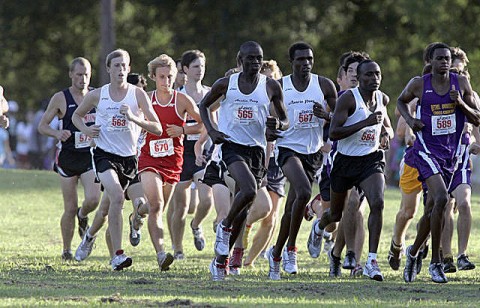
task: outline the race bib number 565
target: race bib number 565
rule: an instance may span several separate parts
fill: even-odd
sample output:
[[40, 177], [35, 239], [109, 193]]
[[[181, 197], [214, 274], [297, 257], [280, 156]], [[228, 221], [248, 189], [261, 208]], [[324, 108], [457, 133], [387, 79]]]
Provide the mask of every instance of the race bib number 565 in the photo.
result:
[[240, 105], [234, 109], [234, 115], [233, 115], [235, 120], [238, 124], [247, 125], [251, 124], [252, 123], [257, 122], [258, 107], [256, 106], [244, 106]]

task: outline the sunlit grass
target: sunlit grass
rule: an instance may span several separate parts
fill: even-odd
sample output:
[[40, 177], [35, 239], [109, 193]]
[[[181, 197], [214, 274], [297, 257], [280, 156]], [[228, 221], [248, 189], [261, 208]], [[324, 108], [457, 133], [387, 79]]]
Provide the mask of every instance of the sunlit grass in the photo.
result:
[[[387, 190], [384, 217], [384, 224], [379, 253], [379, 261], [386, 280], [381, 284], [364, 278], [351, 279], [344, 269], [342, 278], [332, 279], [328, 277], [328, 259], [324, 253], [317, 259], [310, 258], [306, 249], [306, 241], [311, 224], [304, 221], [298, 240], [300, 274], [292, 276], [283, 275], [281, 281], [271, 281], [267, 279], [268, 263], [262, 259], [256, 262], [255, 267], [242, 269], [242, 275], [228, 278], [222, 283], [210, 281], [208, 265], [213, 255], [212, 213], [204, 224], [204, 231], [207, 237], [207, 247], [202, 253], [195, 250], [188, 224], [185, 236], [185, 250], [186, 260], [174, 263], [170, 271], [160, 273], [146, 229], [141, 244], [133, 249], [128, 242], [128, 223], [126, 218], [131, 210], [131, 203], [125, 203], [124, 236], [124, 248], [134, 261], [133, 267], [121, 272], [111, 271], [103, 230], [98, 236], [95, 249], [89, 259], [81, 263], [63, 263], [60, 257], [62, 246], [59, 224], [63, 206], [57, 175], [51, 172], [2, 170], [0, 174], [0, 208], [2, 212], [0, 234], [0, 306], [99, 306], [105, 304], [136, 306], [241, 306], [250, 307], [254, 305], [271, 306], [366, 306], [380, 307], [385, 306], [445, 306], [473, 307], [478, 306], [478, 295], [480, 291], [480, 275], [478, 269], [448, 274], [449, 282], [446, 286], [432, 283], [425, 267], [414, 283], [406, 284], [403, 280], [401, 271], [391, 271], [386, 260], [395, 215], [399, 205], [400, 195], [396, 189]], [[480, 265], [480, 229], [478, 222], [480, 211], [478, 195], [474, 195], [473, 207], [474, 222], [469, 248], [470, 259]], [[412, 242], [415, 233], [413, 226], [407, 233], [408, 242]], [[80, 242], [80, 238], [75, 234], [73, 245], [75, 249]], [[166, 242], [169, 248], [171, 240], [167, 237]], [[456, 247], [456, 233], [453, 246]]]

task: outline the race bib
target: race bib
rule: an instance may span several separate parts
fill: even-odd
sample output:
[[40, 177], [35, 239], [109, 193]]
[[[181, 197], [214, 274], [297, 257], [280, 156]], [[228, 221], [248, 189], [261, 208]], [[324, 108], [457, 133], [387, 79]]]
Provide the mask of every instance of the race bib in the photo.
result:
[[249, 125], [249, 124], [258, 122], [258, 107], [256, 106], [250, 106], [238, 105], [234, 108], [234, 112], [233, 117], [236, 123], [238, 124], [245, 125]]
[[[191, 141], [195, 141], [199, 140], [200, 136], [200, 134], [187, 134], [186, 136], [186, 140]], [[186, 125], [188, 126], [192, 126], [198, 124], [196, 121], [191, 121], [193, 122], [187, 122]]]
[[187, 134], [186, 136], [186, 140], [191, 141], [195, 141], [199, 140], [200, 136], [200, 134]]
[[171, 138], [164, 138], [166, 139], [152, 140], [151, 140], [149, 144], [150, 150], [150, 155], [153, 157], [164, 157], [173, 155], [174, 153], [173, 139]]
[[75, 148], [77, 149], [89, 147], [91, 142], [91, 138], [83, 133], [81, 132], [75, 132]]
[[294, 127], [297, 128], [308, 128], [317, 127], [320, 125], [319, 118], [318, 118], [313, 114], [313, 110], [309, 109], [311, 110], [295, 110], [294, 115], [294, 122], [295, 120]]
[[109, 131], [127, 131], [129, 130], [128, 125], [128, 120], [124, 115], [120, 114], [115, 114], [109, 118], [107, 129]]
[[374, 129], [368, 129], [364, 131], [360, 139], [360, 143], [363, 145], [374, 146], [376, 141], [376, 130]]
[[432, 135], [436, 136], [437, 135], [444, 135], [451, 134], [456, 132], [456, 119], [455, 114], [449, 114], [451, 115], [432, 116], [431, 120], [432, 122]]

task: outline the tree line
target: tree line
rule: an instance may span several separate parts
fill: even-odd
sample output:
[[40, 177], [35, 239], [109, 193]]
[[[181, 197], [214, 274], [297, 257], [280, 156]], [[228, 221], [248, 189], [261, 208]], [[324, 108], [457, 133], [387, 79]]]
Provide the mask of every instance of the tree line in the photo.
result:
[[[207, 56], [206, 84], [211, 84], [236, 64], [235, 57], [241, 43], [248, 40], [258, 41], [263, 46], [265, 59], [275, 59], [284, 73], [291, 71], [287, 53], [289, 45], [297, 41], [306, 41], [314, 47], [315, 55], [314, 72], [335, 80], [339, 66], [338, 59], [343, 52], [351, 50], [364, 50], [381, 65], [383, 76], [382, 90], [390, 96], [393, 108], [398, 95], [410, 78], [421, 73], [423, 65], [422, 54], [424, 47], [430, 42], [441, 41], [453, 46], [459, 46], [467, 52], [473, 88], [480, 89], [480, 79], [476, 73], [480, 65], [479, 27], [480, 2], [473, 0], [295, 0], [274, 1], [270, 0], [215, 1], [211, 0], [124, 0], [115, 2], [115, 27], [116, 47], [128, 50], [132, 58], [132, 71], [146, 74], [148, 61], [161, 53], [166, 53], [178, 59], [184, 50], [200, 48]], [[7, 98], [16, 100], [24, 111], [28, 107], [36, 107], [42, 99], [48, 98], [55, 92], [69, 85], [68, 64], [74, 57], [83, 56], [89, 59], [93, 64], [92, 86], [99, 86], [98, 68], [105, 63], [100, 57], [100, 1], [17, 0], [0, 2], [0, 83], [4, 86]], [[151, 81], [148, 88], [155, 87]]]

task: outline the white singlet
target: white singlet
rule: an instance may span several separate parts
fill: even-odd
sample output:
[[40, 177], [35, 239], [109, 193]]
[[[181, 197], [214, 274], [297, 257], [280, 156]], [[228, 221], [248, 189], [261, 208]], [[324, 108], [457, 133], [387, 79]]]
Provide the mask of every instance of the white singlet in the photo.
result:
[[266, 130], [266, 121], [269, 111], [270, 100], [267, 93], [266, 84], [266, 75], [259, 75], [259, 80], [257, 85], [253, 92], [249, 94], [244, 94], [239, 90], [238, 79], [241, 73], [237, 73], [230, 76], [228, 87], [225, 97], [220, 103], [218, 115], [218, 130], [231, 137], [228, 140], [241, 145], [248, 146], [259, 146], [265, 149], [266, 145], [265, 128]]
[[[343, 139], [338, 140], [337, 149], [339, 153], [350, 156], [365, 156], [378, 150], [381, 130], [383, 124], [383, 120], [381, 123], [374, 125], [365, 127], [353, 134]], [[350, 126], [368, 118], [372, 113], [366, 105], [357, 87], [350, 90], [354, 96], [356, 104], [355, 110], [353, 114], [349, 116], [343, 126]], [[375, 94], [376, 105], [375, 112], [381, 111], [384, 117], [388, 116], [384, 105], [382, 92], [377, 90]]]
[[133, 122], [128, 120], [125, 115], [119, 113], [119, 109], [123, 104], [127, 104], [133, 114], [140, 117], [142, 113], [138, 105], [135, 93], [136, 86], [128, 84], [128, 90], [126, 95], [121, 101], [117, 102], [112, 100], [109, 94], [109, 84], [102, 86], [99, 103], [97, 107], [96, 120], [95, 125], [101, 125], [99, 137], [95, 139], [96, 145], [104, 151], [123, 157], [132, 156], [137, 154], [137, 143], [141, 130], [139, 126]]
[[315, 74], [311, 74], [310, 82], [305, 91], [301, 92], [295, 88], [291, 80], [291, 74], [282, 78], [284, 101], [287, 110], [290, 127], [280, 135], [284, 138], [277, 138], [277, 146], [285, 147], [302, 154], [310, 154], [318, 152], [323, 144], [323, 128], [325, 120], [314, 116], [313, 111], [314, 102], [320, 103], [326, 109], [326, 103], [324, 99], [324, 95], [319, 84], [319, 77]]

